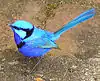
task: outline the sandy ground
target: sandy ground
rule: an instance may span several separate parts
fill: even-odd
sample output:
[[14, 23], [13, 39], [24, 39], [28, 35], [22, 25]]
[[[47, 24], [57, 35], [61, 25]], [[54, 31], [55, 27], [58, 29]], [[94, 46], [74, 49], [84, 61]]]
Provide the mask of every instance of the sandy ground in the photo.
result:
[[[100, 1], [98, 0], [47, 0], [0, 0], [0, 81], [100, 81]], [[32, 58], [30, 59], [25, 57], [17, 51], [17, 49], [13, 39], [13, 34], [8, 25], [8, 22], [9, 24], [14, 17], [19, 18], [32, 22], [34, 25], [46, 30], [51, 31], [55, 31], [60, 28], [65, 24], [84, 11], [92, 7], [96, 8], [96, 16], [89, 20], [71, 29], [63, 34], [59, 40], [57, 40], [57, 43], [61, 49], [62, 50], [56, 49], [54, 49], [45, 55], [40, 64], [34, 69], [32, 73], [30, 73], [35, 64], [37, 63], [38, 59]]]

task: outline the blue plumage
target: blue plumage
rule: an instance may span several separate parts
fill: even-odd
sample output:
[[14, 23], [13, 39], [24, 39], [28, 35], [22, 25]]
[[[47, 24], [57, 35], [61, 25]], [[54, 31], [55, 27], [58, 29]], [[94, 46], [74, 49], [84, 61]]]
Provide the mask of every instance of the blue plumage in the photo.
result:
[[30, 23], [26, 21], [22, 20], [18, 20], [15, 22], [9, 25], [13, 31], [14, 32], [14, 36], [15, 42], [18, 48], [19, 52], [21, 52], [24, 56], [33, 57], [37, 57], [42, 56], [52, 49], [53, 48], [58, 48], [57, 43], [56, 45], [55, 40], [57, 40], [60, 36], [60, 35], [68, 30], [73, 27], [80, 23], [85, 21], [89, 19], [95, 15], [95, 10], [94, 8], [89, 10], [88, 10], [81, 14], [77, 17], [75, 18], [63, 27], [57, 31], [53, 33], [54, 32], [48, 32], [48, 31], [37, 28]]

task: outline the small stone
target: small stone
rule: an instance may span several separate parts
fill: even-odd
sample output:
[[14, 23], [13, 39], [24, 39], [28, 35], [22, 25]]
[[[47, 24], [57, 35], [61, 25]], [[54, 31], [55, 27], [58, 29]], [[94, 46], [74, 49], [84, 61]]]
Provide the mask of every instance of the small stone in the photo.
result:
[[5, 61], [7, 59], [4, 58], [0, 61]]
[[78, 67], [74, 65], [73, 64], [72, 68], [75, 69]]
[[1, 63], [0, 65], [0, 70], [3, 70], [4, 68], [4, 67]]
[[8, 62], [8, 64], [12, 65], [16, 65], [20, 62], [16, 61], [13, 61], [15, 62]]

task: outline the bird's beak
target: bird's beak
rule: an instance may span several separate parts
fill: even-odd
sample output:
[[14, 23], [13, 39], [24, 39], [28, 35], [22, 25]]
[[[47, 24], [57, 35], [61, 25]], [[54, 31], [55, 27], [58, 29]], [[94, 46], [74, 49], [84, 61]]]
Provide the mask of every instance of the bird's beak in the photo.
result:
[[11, 24], [9, 24], [7, 25], [11, 27]]
[[8, 24], [9, 27], [12, 27], [12, 24]]
[[12, 24], [8, 24], [9, 28], [10, 27], [13, 32], [14, 32], [14, 30]]

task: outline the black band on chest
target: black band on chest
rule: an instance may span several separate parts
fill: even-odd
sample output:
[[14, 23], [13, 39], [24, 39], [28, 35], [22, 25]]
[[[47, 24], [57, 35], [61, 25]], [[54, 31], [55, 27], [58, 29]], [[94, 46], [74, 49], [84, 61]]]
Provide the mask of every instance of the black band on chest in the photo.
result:
[[19, 42], [21, 43], [17, 44], [17, 47], [20, 48], [24, 46], [25, 44], [25, 42]]

